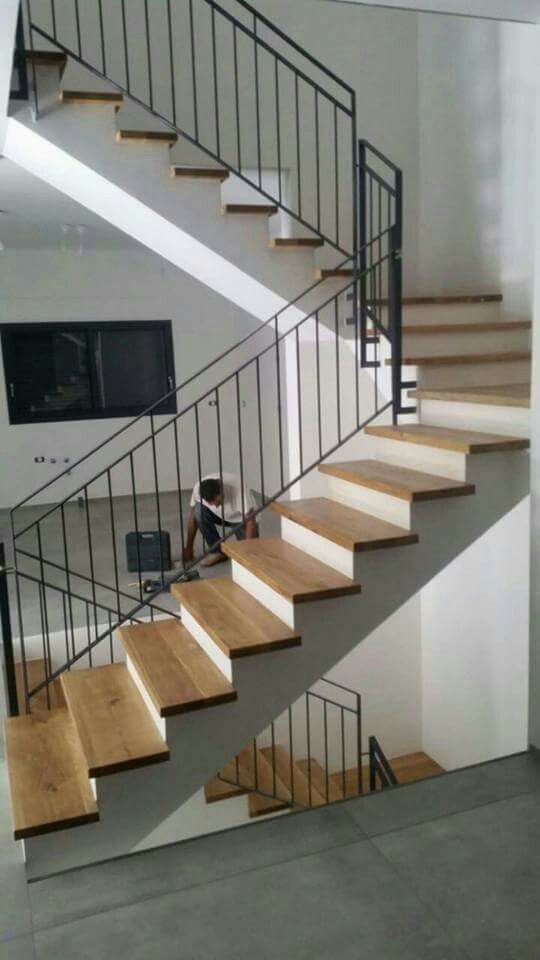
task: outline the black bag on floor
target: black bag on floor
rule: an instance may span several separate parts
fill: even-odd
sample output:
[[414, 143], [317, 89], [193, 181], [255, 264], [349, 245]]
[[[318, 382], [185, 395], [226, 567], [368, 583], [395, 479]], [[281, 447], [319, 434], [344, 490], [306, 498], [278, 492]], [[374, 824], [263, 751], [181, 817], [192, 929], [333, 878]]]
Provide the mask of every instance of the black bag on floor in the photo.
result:
[[137, 533], [129, 532], [126, 537], [127, 572], [149, 572], [165, 570], [170, 570], [172, 566], [171, 555], [170, 534], [165, 531], [161, 531], [161, 552], [160, 548], [160, 531], [145, 531]]

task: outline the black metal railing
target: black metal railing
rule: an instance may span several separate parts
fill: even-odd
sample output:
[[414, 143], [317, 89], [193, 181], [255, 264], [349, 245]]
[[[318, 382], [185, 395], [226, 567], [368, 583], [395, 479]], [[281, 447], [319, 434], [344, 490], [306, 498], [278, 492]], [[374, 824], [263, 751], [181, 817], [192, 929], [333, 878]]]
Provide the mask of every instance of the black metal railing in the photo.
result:
[[[67, 0], [26, 0], [29, 39], [32, 52], [36, 36], [47, 41], [100, 78], [105, 79], [131, 100], [243, 180], [280, 209], [346, 256], [357, 251], [356, 91], [244, 0], [177, 0], [137, 6], [105, 0]], [[39, 94], [35, 68], [31, 79], [35, 111], [39, 115]]]
[[369, 765], [370, 791], [382, 790], [398, 785], [398, 780], [376, 737], [371, 735], [369, 738]]
[[19, 12], [16, 30], [15, 47], [13, 61], [13, 73], [10, 88], [10, 99], [17, 100], [28, 100], [29, 94], [29, 89], [23, 20], [21, 9]]
[[[255, 516], [383, 411], [392, 407], [395, 418], [401, 410], [401, 285], [402, 193], [401, 172], [371, 144], [355, 141], [355, 96], [351, 88], [242, 0], [231, 0], [219, 6], [212, 0], [191, 0], [187, 3], [146, 5], [143, 33], [128, 29], [133, 10], [124, 3], [26, 0], [31, 51], [35, 35], [43, 38], [101, 77], [254, 186], [256, 190], [348, 256], [326, 275], [258, 327], [15, 507], [11, 513], [21, 654], [25, 657], [25, 636], [34, 635], [22, 621], [25, 606], [38, 611], [47, 665], [46, 679], [30, 690], [25, 680], [25, 705], [77, 661], [89, 662], [122, 622], [162, 612], [156, 601], [167, 581], [162, 532], [172, 525], [179, 568], [169, 579], [182, 579], [198, 561], [184, 561], [189, 488], [208, 473], [239, 475], [242, 489], [256, 491]], [[157, 530], [160, 547], [160, 575], [147, 593], [142, 582], [129, 583], [120, 556], [125, 533]], [[275, 126], [271, 141], [278, 157], [276, 189], [268, 187], [264, 172], [273, 161], [261, 132], [271, 130], [262, 93], [265, 57], [270, 57]], [[306, 220], [303, 136], [311, 123], [300, 102], [306, 88], [315, 101], [310, 214]], [[51, 637], [63, 632], [65, 605], [69, 631], [89, 620], [85, 644], [67, 647], [64, 660], [51, 651]], [[286, 70], [293, 79], [292, 124], [287, 135], [279, 95]], [[224, 82], [218, 23], [232, 31], [229, 83]], [[233, 117], [234, 151], [227, 152], [222, 119], [226, 91], [234, 97], [226, 116]], [[256, 136], [252, 178], [248, 178], [243, 133], [248, 127]], [[346, 155], [335, 136], [335, 117], [343, 117], [352, 142]], [[293, 204], [284, 196], [285, 144], [294, 174]], [[133, 71], [139, 41], [147, 67], [142, 90]], [[242, 89], [254, 98], [255, 122], [244, 124]], [[158, 412], [170, 395], [178, 394], [180, 412], [171, 418]], [[323, 104], [331, 103], [334, 135], [322, 128]], [[209, 89], [200, 78], [199, 61], [212, 64]], [[191, 65], [191, 84], [182, 85], [179, 63]], [[171, 85], [159, 82], [164, 49], [170, 50], [164, 66]], [[188, 41], [188, 61], [178, 58], [177, 45]], [[240, 58], [240, 39], [250, 44], [251, 58]], [[32, 55], [34, 96], [39, 107], [35, 61]], [[349, 208], [348, 241], [340, 211]], [[175, 19], [182, 8], [187, 17], [182, 31]], [[163, 90], [169, 90], [168, 112], [163, 112]], [[154, 38], [161, 35], [160, 56], [155, 57]], [[347, 326], [348, 300], [353, 304], [352, 322]], [[78, 617], [71, 612], [76, 600], [83, 605]], [[111, 612], [111, 622], [103, 622], [99, 610]], [[191, 111], [191, 127], [181, 110]], [[333, 147], [321, 163], [327, 144]]]

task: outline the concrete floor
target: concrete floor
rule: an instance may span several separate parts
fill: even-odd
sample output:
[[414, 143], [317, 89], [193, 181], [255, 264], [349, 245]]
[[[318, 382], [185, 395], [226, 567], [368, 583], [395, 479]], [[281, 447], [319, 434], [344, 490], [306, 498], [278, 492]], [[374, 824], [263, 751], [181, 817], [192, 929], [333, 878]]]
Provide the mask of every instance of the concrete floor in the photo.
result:
[[26, 885], [18, 846], [10, 839], [4, 769], [1, 774], [2, 807], [0, 842], [0, 960], [249, 960], [438, 960], [539, 960], [540, 940], [540, 757], [524, 754], [372, 796], [245, 827], [72, 872]]

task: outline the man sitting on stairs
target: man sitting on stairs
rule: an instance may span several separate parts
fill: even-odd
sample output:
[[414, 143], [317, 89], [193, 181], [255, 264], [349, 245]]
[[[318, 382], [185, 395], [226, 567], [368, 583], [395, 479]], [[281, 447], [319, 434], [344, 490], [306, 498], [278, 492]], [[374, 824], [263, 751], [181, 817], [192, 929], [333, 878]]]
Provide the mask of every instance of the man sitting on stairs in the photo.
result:
[[204, 543], [212, 550], [200, 565], [206, 567], [226, 561], [227, 557], [221, 551], [219, 542], [232, 527], [237, 539], [250, 539], [257, 538], [259, 533], [254, 513], [256, 502], [250, 490], [243, 488], [239, 477], [232, 474], [210, 474], [194, 485], [191, 499], [186, 542], [183, 555], [184, 562], [188, 562], [194, 560], [194, 544], [197, 532], [201, 531]]

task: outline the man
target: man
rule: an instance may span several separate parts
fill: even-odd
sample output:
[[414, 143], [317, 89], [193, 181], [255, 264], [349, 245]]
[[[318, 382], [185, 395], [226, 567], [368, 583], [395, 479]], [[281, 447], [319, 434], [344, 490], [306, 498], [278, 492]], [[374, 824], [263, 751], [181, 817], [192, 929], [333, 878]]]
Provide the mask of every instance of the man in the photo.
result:
[[237, 539], [252, 539], [258, 537], [258, 527], [254, 514], [256, 506], [252, 493], [241, 485], [240, 478], [231, 474], [223, 473], [221, 478], [219, 474], [208, 475], [194, 486], [191, 498], [187, 532], [187, 540], [183, 555], [184, 561], [188, 562], [194, 560], [194, 542], [199, 529], [205, 544], [212, 550], [200, 565], [207, 567], [226, 561], [227, 557], [222, 553], [218, 542], [233, 528]]

